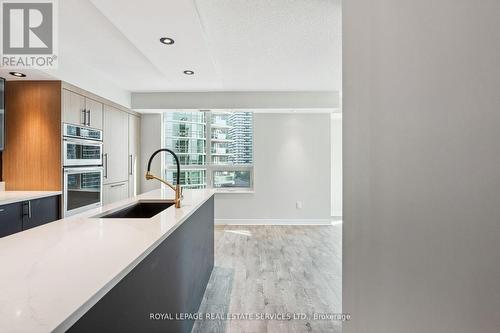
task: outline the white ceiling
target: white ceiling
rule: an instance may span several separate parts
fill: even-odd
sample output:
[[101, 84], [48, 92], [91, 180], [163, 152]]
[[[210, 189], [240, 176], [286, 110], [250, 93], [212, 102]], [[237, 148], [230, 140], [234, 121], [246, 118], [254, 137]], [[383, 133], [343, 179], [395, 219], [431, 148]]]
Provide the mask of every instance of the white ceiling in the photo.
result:
[[340, 0], [195, 0], [208, 46], [216, 68], [220, 72], [223, 88], [230, 90], [258, 90], [269, 91], [340, 90], [341, 50], [341, 13]]
[[[341, 79], [341, 15], [340, 0], [105, 0], [59, 0], [60, 17], [59, 24], [59, 57], [60, 67], [74, 75], [93, 77], [102, 82], [108, 81], [117, 87], [127, 91], [141, 92], [152, 91], [339, 91]], [[163, 36], [175, 38], [175, 45], [168, 46], [161, 44], [158, 39]], [[182, 72], [189, 69], [195, 71], [195, 75], [187, 76]], [[58, 70], [50, 72], [58, 77]]]

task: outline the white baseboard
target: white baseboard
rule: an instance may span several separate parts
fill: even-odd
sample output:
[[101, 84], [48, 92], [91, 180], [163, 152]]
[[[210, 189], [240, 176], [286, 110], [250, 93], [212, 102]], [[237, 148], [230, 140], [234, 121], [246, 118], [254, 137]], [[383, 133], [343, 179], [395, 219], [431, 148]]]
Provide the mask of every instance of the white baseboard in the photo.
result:
[[331, 225], [332, 221], [331, 219], [215, 219], [215, 224], [218, 225]]

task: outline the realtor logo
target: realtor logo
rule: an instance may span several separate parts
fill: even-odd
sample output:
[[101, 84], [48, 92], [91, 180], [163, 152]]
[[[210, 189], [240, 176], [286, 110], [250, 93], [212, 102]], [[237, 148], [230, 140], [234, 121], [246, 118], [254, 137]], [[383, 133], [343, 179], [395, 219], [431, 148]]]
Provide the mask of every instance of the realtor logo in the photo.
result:
[[1, 5], [2, 31], [1, 35], [2, 39], [2, 58], [1, 67], [18, 68], [37, 67], [54, 68], [57, 57], [55, 53], [56, 39], [55, 29], [57, 16], [55, 11], [56, 5], [55, 0], [49, 0], [41, 1], [33, 0], [29, 2], [12, 0], [0, 0]]

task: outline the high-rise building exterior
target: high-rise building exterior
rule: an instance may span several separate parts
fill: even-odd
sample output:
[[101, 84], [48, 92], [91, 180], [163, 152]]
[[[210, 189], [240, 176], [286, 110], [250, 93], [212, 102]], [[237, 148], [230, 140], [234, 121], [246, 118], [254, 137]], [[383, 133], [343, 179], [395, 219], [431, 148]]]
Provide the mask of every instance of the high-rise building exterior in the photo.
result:
[[232, 127], [229, 131], [229, 134], [232, 140], [230, 147], [232, 164], [239, 165], [253, 164], [253, 117], [251, 112], [235, 112], [230, 115], [229, 120]]
[[[178, 154], [181, 166], [181, 173], [180, 177], [181, 185], [185, 188], [198, 188], [213, 187], [217, 188], [234, 187], [242, 187], [249, 188], [252, 184], [251, 179], [253, 175], [253, 114], [249, 112], [236, 112], [220, 111], [208, 112], [188, 111], [164, 112], [164, 138], [165, 146]], [[165, 156], [164, 176], [171, 182], [176, 178], [176, 172], [172, 156]]]
[[[206, 145], [206, 123], [205, 112], [182, 111], [178, 112], [165, 112], [163, 118], [164, 137], [165, 147], [171, 149], [178, 155], [181, 166], [180, 182], [184, 188], [189, 188], [193, 189], [206, 187], [206, 160], [207, 156]], [[165, 166], [164, 171], [166, 179], [172, 183], [175, 183], [176, 176], [175, 165], [172, 155], [165, 155]]]

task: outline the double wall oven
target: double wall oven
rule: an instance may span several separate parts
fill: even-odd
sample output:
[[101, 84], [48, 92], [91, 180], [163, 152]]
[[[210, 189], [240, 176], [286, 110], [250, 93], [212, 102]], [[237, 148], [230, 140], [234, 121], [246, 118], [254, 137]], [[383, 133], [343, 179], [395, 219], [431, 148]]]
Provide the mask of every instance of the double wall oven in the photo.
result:
[[69, 216], [101, 205], [102, 201], [103, 164], [102, 161], [103, 151], [102, 132], [101, 130], [69, 124], [63, 124], [63, 178], [64, 191], [63, 195], [64, 215]]

